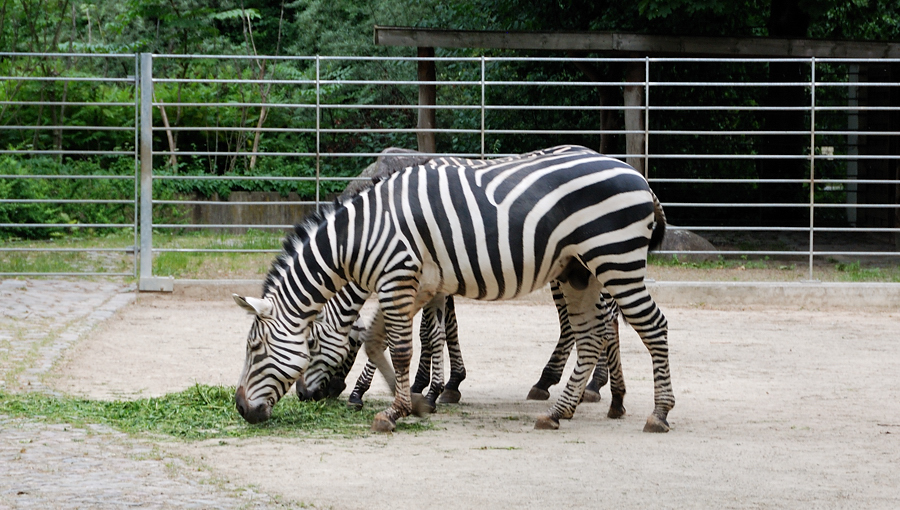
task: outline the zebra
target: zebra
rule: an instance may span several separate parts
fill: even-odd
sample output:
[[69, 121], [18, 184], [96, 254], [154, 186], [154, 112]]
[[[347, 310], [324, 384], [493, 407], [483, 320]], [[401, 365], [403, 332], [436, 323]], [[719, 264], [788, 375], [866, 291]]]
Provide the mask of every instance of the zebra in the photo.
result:
[[[383, 314], [396, 376], [396, 395], [390, 407], [376, 415], [371, 428], [388, 433], [411, 411], [409, 368], [413, 315], [436, 295], [443, 293], [487, 300], [513, 299], [559, 279], [576, 341], [578, 363], [563, 393], [551, 409], [536, 420], [535, 428], [558, 429], [560, 419], [572, 414], [582, 394], [589, 370], [595, 366], [603, 343], [612, 335], [611, 310], [600, 296], [604, 288], [651, 353], [654, 376], [654, 408], [644, 427], [645, 432], [668, 432], [667, 416], [674, 404], [668, 358], [667, 320], [644, 286], [647, 248], [660, 242], [666, 225], [643, 176], [622, 162], [583, 148], [562, 147], [557, 155], [555, 149], [479, 169], [458, 165], [419, 165], [397, 173], [337, 207], [298, 226], [268, 273], [262, 298], [234, 296], [237, 303], [255, 317], [247, 339], [247, 353], [235, 395], [236, 409], [251, 424], [270, 418], [272, 408], [310, 363], [307, 341], [314, 317], [349, 280], [376, 294]], [[605, 307], [607, 320], [598, 322], [597, 307]], [[498, 233], [490, 242], [484, 242], [487, 232]]]
[[[325, 347], [332, 353], [323, 358], [314, 356], [305, 376], [297, 381], [297, 395], [302, 400], [336, 397], [346, 388], [345, 379], [356, 358], [359, 348], [365, 345], [368, 360], [348, 398], [348, 406], [362, 408], [362, 397], [370, 386], [376, 369], [380, 370], [393, 391], [394, 381], [389, 363], [383, 353], [386, 346], [383, 322], [379, 312], [368, 329], [363, 323], [355, 324], [344, 347], [331, 343]], [[452, 296], [446, 296], [446, 339], [451, 365], [450, 378], [445, 387], [438, 378], [431, 378], [431, 358], [442, 359], [441, 351], [434, 351], [433, 342], [427, 334], [440, 324], [441, 309], [434, 313], [423, 312], [420, 361], [411, 390], [414, 399], [427, 387], [430, 393], [413, 405], [416, 414], [434, 411], [437, 402], [456, 403], [460, 401], [459, 384], [467, 377], [458, 342], [456, 320]], [[559, 317], [561, 330], [559, 342], [545, 368], [539, 381], [528, 394], [528, 399], [545, 400], [549, 398], [548, 386], [558, 383], [574, 342], [568, 322], [564, 299], [557, 284], [554, 280], [550, 286]], [[412, 164], [454, 164], [481, 167], [523, 157], [513, 156], [504, 159], [478, 160], [443, 156], [438, 161], [410, 150], [390, 148], [385, 150], [377, 163], [366, 169], [361, 176], [369, 176], [374, 183]], [[601, 352], [601, 356], [583, 396], [584, 401], [595, 402], [600, 400], [599, 390], [609, 379], [605, 353]], [[339, 198], [346, 200], [371, 185], [353, 182]], [[336, 368], [334, 352], [343, 352], [344, 361]], [[329, 301], [326, 310], [335, 303], [339, 305], [349, 300], [345, 298]], [[354, 311], [337, 312], [339, 316], [350, 316]], [[530, 155], [540, 155], [543, 151], [536, 151]], [[617, 350], [618, 342], [612, 345]], [[367, 336], [364, 342], [361, 335]]]

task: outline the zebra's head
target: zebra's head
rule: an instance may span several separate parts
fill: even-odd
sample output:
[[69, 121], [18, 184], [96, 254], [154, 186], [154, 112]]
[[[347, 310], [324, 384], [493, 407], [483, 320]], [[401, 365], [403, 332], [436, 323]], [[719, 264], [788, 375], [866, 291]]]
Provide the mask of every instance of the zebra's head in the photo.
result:
[[235, 294], [233, 298], [238, 305], [249, 313], [255, 316], [247, 340], [245, 363], [238, 384], [235, 395], [235, 403], [238, 411], [244, 419], [250, 423], [259, 423], [269, 419], [274, 406], [300, 376], [308, 366], [310, 358], [307, 340], [308, 328], [301, 328], [302, 334], [293, 333], [286, 322], [278, 317], [278, 309], [269, 298], [242, 297]]

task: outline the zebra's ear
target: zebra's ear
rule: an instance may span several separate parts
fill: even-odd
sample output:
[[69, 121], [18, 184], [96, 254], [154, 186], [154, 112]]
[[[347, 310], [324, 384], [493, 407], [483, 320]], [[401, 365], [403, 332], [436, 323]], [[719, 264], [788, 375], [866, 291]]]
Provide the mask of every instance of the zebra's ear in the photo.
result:
[[236, 294], [233, 294], [233, 298], [238, 305], [249, 313], [262, 317], [270, 317], [273, 309], [272, 303], [268, 300], [250, 297], [242, 297]]

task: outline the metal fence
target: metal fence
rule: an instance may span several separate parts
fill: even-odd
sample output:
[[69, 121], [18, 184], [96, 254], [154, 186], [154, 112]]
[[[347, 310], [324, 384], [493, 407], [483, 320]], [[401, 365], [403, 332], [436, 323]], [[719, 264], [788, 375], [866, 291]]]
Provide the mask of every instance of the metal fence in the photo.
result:
[[[0, 171], [0, 184], [33, 179], [120, 179], [134, 182], [133, 196], [92, 198], [0, 196], [0, 210], [48, 202], [69, 206], [85, 203], [129, 204], [131, 223], [4, 222], [0, 228], [125, 229], [135, 237], [130, 246], [65, 248], [1, 246], [0, 256], [22, 251], [135, 252], [130, 271], [1, 271], [0, 275], [61, 274], [139, 275], [142, 290], [167, 289], [172, 281], [154, 272], [154, 255], [171, 252], [218, 253], [278, 251], [267, 248], [161, 246], [153, 237], [179, 231], [287, 230], [304, 210], [326, 202], [386, 147], [424, 148], [427, 154], [487, 158], [512, 154], [507, 147], [535, 149], [562, 143], [576, 143], [602, 149], [642, 170], [662, 201], [673, 230], [689, 230], [710, 239], [718, 249], [663, 250], [662, 255], [784, 258], [805, 264], [813, 281], [816, 260], [900, 260], [900, 85], [900, 61], [827, 59], [641, 59], [472, 57], [397, 58], [158, 55], [0, 54], [0, 58], [57, 62], [58, 73], [42, 78], [4, 71], [1, 128], [23, 133], [56, 132], [51, 148], [7, 144], [0, 156], [27, 165], [36, 158], [56, 158], [61, 162], [87, 158], [130, 158], [137, 170], [127, 175]], [[257, 207], [265, 211], [288, 207], [288, 220], [240, 220], [197, 219], [197, 209], [213, 205], [219, 209]], [[82, 119], [61, 113], [63, 109], [88, 107], [132, 109], [126, 125], [85, 125]], [[134, 137], [131, 147], [66, 148], [73, 132], [105, 133], [120, 130]], [[73, 83], [118, 86], [120, 101], [73, 100], [64, 94]], [[23, 83], [53, 83], [57, 98], [21, 100]], [[50, 120], [40, 114], [9, 113], [43, 108], [60, 110]], [[423, 61], [433, 67], [434, 79], [419, 79]], [[609, 81], [585, 79], [585, 65]], [[86, 69], [58, 64], [94, 62]], [[265, 191], [289, 197], [274, 201]]]

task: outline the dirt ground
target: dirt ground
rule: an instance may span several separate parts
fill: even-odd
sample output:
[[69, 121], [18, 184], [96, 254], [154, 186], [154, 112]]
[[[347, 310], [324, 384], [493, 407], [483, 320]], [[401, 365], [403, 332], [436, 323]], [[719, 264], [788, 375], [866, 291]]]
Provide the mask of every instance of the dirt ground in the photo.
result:
[[[164, 442], [159, 446], [175, 454], [192, 458], [231, 483], [251, 485], [268, 494], [322, 508], [353, 509], [408, 508], [646, 508], [897, 508], [900, 496], [900, 311], [745, 309], [688, 308], [662, 305], [670, 324], [671, 367], [677, 404], [668, 417], [673, 430], [665, 435], [645, 434], [640, 431], [653, 406], [650, 357], [634, 331], [622, 327], [622, 356], [628, 392], [625, 402], [628, 413], [621, 421], [605, 418], [610, 395], [604, 387], [600, 404], [585, 404], [557, 431], [534, 431], [534, 419], [551, 404], [524, 400], [556, 342], [558, 331], [554, 307], [545, 297], [518, 302], [498, 303], [457, 302], [461, 344], [468, 372], [461, 405], [445, 406], [431, 418], [437, 431], [329, 439], [249, 439], [192, 443]], [[181, 390], [195, 383], [235, 385], [240, 371], [250, 319], [229, 300], [198, 301], [174, 295], [141, 295], [69, 351], [50, 384], [61, 391], [99, 398], [132, 398]], [[387, 387], [379, 380], [370, 393], [387, 399]], [[551, 391], [552, 400], [562, 391], [558, 386]], [[358, 359], [351, 381], [362, 366]]]

